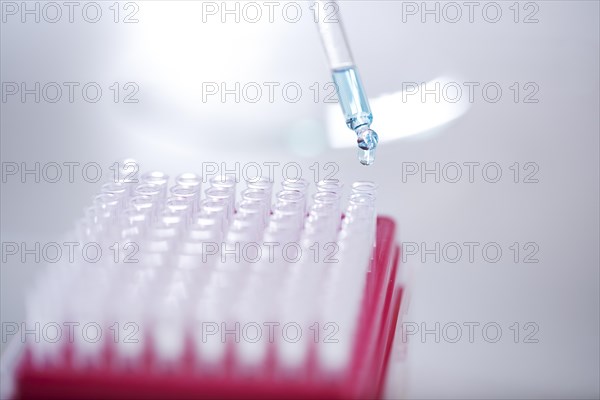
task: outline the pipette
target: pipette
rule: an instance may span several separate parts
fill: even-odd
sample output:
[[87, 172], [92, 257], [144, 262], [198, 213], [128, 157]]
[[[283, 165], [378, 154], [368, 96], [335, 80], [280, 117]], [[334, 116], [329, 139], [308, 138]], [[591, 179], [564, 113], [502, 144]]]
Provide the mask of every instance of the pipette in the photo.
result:
[[339, 6], [335, 1], [327, 0], [322, 0], [315, 3], [315, 15], [320, 34], [329, 62], [341, 107], [345, 117], [347, 126], [357, 134], [358, 154], [359, 161], [364, 165], [371, 165], [374, 161], [378, 137], [377, 133], [370, 128], [373, 118], [365, 91], [362, 84], [358, 71], [354, 63], [346, 38], [339, 13]]

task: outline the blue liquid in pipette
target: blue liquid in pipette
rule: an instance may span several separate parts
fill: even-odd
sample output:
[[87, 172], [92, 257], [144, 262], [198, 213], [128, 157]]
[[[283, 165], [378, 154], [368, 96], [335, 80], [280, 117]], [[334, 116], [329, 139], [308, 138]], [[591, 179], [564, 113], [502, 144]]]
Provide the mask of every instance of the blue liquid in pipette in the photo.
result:
[[371, 165], [374, 161], [375, 155], [375, 151], [378, 141], [378, 136], [370, 127], [373, 119], [366, 95], [364, 90], [357, 70], [353, 67], [333, 70], [333, 77], [337, 90], [339, 101], [346, 119], [346, 123], [349, 128], [355, 131], [359, 148], [358, 153], [359, 161], [364, 165]]
[[354, 67], [342, 69], [333, 71], [333, 78], [337, 89], [339, 101], [346, 119], [346, 123], [350, 129], [355, 130], [357, 127], [365, 124], [370, 125], [372, 121], [372, 115], [358, 72]]

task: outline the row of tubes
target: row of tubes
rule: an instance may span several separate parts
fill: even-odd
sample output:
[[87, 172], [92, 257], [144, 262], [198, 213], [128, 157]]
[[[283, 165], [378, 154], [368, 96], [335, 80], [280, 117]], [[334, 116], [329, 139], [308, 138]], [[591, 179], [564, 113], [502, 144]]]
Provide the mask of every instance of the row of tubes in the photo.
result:
[[[203, 178], [193, 172], [177, 175], [174, 186], [169, 187], [169, 177], [160, 171], [140, 175], [139, 182], [111, 182], [104, 184], [76, 228], [79, 239], [109, 244], [118, 241], [133, 241], [141, 244], [142, 261], [129, 276], [117, 266], [108, 266], [106, 274], [95, 269], [80, 275], [70, 273], [69, 277], [54, 277], [29, 303], [33, 318], [77, 319], [108, 314], [119, 320], [142, 320], [153, 328], [158, 356], [172, 358], [182, 351], [186, 321], [210, 317], [225, 320], [262, 320], [266, 318], [302, 322], [316, 321], [338, 321], [345, 344], [338, 346], [324, 346], [321, 351], [322, 362], [335, 368], [347, 364], [360, 307], [364, 282], [375, 242], [376, 216], [375, 204], [376, 186], [370, 182], [357, 182], [351, 185], [347, 206], [342, 210], [343, 184], [336, 180], [326, 180], [316, 183], [316, 192], [310, 198], [308, 181], [302, 179], [282, 181], [280, 190], [273, 195], [273, 182], [263, 178], [248, 181], [238, 196], [235, 179], [230, 176], [212, 177], [202, 197]], [[278, 263], [263, 270], [260, 263], [245, 269], [236, 264], [227, 268], [219, 262], [198, 272], [204, 243], [293, 242], [307, 249], [313, 244], [335, 243], [339, 248], [336, 264], [325, 264], [319, 259], [316, 268], [302, 268], [313, 261], [308, 257], [297, 264]], [[307, 353], [302, 343], [295, 346], [283, 342], [280, 346], [281, 361], [296, 366], [304, 361]], [[67, 311], [45, 301], [47, 294], [57, 298], [67, 284], [76, 288], [68, 300], [61, 304]], [[252, 344], [242, 343], [239, 350], [249, 360], [261, 360], [264, 356]], [[222, 342], [211, 348], [200, 342], [201, 351], [217, 359], [223, 349]], [[122, 353], [139, 354], [140, 347], [121, 345]], [[89, 344], [83, 344], [81, 351], [95, 352]], [[172, 264], [178, 268], [153, 268]], [[223, 274], [229, 281], [223, 286]], [[78, 279], [86, 280], [78, 285]], [[254, 279], [248, 279], [255, 272]]]

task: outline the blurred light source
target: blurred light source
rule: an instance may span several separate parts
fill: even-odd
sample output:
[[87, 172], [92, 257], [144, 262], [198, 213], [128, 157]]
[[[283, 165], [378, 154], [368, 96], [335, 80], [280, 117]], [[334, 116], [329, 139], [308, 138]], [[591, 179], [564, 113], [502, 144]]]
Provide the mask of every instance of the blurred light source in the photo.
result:
[[[230, 110], [225, 107], [218, 107], [219, 101], [212, 98], [210, 104], [204, 104], [202, 93], [203, 84], [228, 82], [228, 89], [234, 88], [235, 82], [256, 80], [274, 55], [270, 53], [269, 47], [256, 44], [268, 42], [272, 27], [267, 24], [236, 23], [233, 16], [229, 15], [227, 23], [222, 23], [220, 15], [207, 15], [202, 2], [182, 2], [176, 7], [170, 7], [161, 2], [150, 2], [144, 5], [144, 14], [138, 28], [131, 31], [134, 42], [131, 48], [137, 49], [135, 57], [144, 67], [140, 70], [161, 92], [162, 97], [166, 97], [192, 115], [197, 114], [199, 106], [203, 105], [218, 113], [225, 113]], [[228, 101], [233, 103], [234, 95], [230, 95]]]

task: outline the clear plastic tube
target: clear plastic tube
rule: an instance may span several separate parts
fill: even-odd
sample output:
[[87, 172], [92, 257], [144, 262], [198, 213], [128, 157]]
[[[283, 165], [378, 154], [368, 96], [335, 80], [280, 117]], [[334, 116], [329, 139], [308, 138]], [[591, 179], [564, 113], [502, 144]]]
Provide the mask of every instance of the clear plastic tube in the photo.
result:
[[338, 214], [341, 197], [340, 193], [328, 191], [319, 191], [313, 195], [313, 200], [315, 205], [326, 205], [331, 206], [336, 213], [337, 214], [332, 216], [339, 219], [339, 214]]
[[103, 193], [114, 194], [114, 195], [119, 197], [120, 198], [127, 197], [129, 193], [128, 188], [125, 184], [118, 182], [109, 182], [102, 185], [101, 192]]
[[317, 191], [322, 192], [331, 192], [336, 193], [342, 195], [343, 185], [339, 180], [335, 179], [325, 179], [327, 180], [322, 180], [317, 183]]
[[244, 215], [246, 214], [251, 215], [255, 215], [258, 217], [256, 222], [260, 224], [260, 229], [264, 229], [266, 225], [268, 219], [266, 215], [264, 210], [264, 206], [259, 202], [244, 200], [238, 205], [237, 210], [236, 210], [238, 214]]
[[[226, 371], [233, 360], [233, 373], [253, 374], [252, 368], [262, 365], [274, 345], [274, 371], [295, 374], [313, 354], [318, 370], [339, 373], [349, 365], [355, 338], [371, 248], [369, 244], [374, 234], [376, 185], [370, 182], [357, 182], [350, 186], [345, 219], [341, 219], [342, 184], [334, 180], [319, 182], [307, 215], [306, 206], [310, 191], [306, 182], [284, 181], [271, 208], [272, 183], [262, 179], [249, 183], [232, 215], [235, 182], [217, 183], [206, 190], [207, 196], [201, 201], [197, 184], [198, 176], [177, 177], [172, 188], [159, 176], [154, 175], [124, 192], [121, 184], [103, 186], [79, 224], [82, 240], [97, 240], [102, 244], [123, 243], [123, 238], [134, 238], [139, 245], [139, 263], [130, 264], [107, 262], [86, 265], [79, 259], [77, 265], [53, 266], [28, 305], [28, 320], [55, 321], [83, 320], [124, 324], [133, 321], [139, 325], [140, 345], [115, 343], [116, 368], [146, 368], [145, 353], [150, 348], [153, 354], [150, 367], [158, 370], [180, 366], [188, 338], [192, 340], [196, 350], [193, 354], [198, 367], [217, 372]], [[243, 343], [223, 342], [220, 335], [209, 335], [209, 343], [202, 341], [195, 324], [199, 321], [226, 322], [229, 329], [232, 322], [295, 321], [306, 332], [315, 321], [321, 324], [333, 321], [339, 326], [339, 346], [311, 344], [311, 335], [303, 335], [296, 344], [275, 338], [275, 342]], [[102, 347], [79, 342], [73, 344], [75, 360], [80, 364], [102, 359]], [[44, 344], [34, 355], [41, 362], [58, 361], [61, 353]], [[252, 263], [254, 247], [262, 250], [259, 262]], [[238, 262], [232, 249], [240, 244], [241, 258]], [[293, 260], [295, 246], [301, 249], [299, 259]], [[337, 244], [336, 254], [331, 253], [330, 241]], [[191, 201], [198, 204], [198, 212], [192, 213]], [[278, 246], [266, 246], [265, 242], [278, 242]], [[324, 260], [331, 256], [337, 261], [330, 263]], [[62, 293], [69, 293], [68, 302], [63, 298]]]
[[169, 180], [169, 176], [163, 172], [159, 171], [153, 171], [142, 174], [140, 178], [140, 183], [150, 184], [158, 186], [160, 189], [161, 196], [164, 198], [167, 194], [167, 188]]
[[190, 215], [194, 215], [198, 211], [200, 204], [200, 186], [188, 186], [180, 184], [171, 187], [170, 190], [171, 195], [186, 200], [190, 207]]
[[368, 181], [358, 181], [353, 183], [351, 187], [352, 193], [356, 194], [357, 193], [365, 193], [370, 194], [375, 197], [377, 192], [377, 186], [374, 182]]
[[178, 175], [175, 180], [176, 185], [179, 185], [196, 189], [196, 191], [200, 191], [202, 182], [202, 177], [195, 173], [187, 172]]
[[271, 195], [272, 191], [273, 183], [270, 179], [265, 177], [261, 177], [259, 178], [247, 181], [247, 189], [263, 190], [268, 193], [267, 200], [269, 203], [271, 200]]
[[282, 182], [282, 188], [287, 191], [298, 191], [304, 193], [305, 193], [309, 185], [308, 181], [304, 178], [300, 178], [295, 180], [291, 180], [287, 179]]
[[291, 225], [297, 230], [301, 229], [305, 217], [304, 212], [304, 207], [302, 203], [284, 202], [280, 202], [275, 205], [273, 213], [273, 218], [282, 221], [288, 220]]
[[129, 200], [129, 205], [138, 211], [147, 213], [151, 211], [155, 205], [151, 196], [138, 195], [133, 197]]
[[232, 187], [213, 187], [215, 186], [209, 188], [205, 191], [207, 199], [219, 201], [223, 201], [227, 205], [226, 212], [226, 216], [227, 220], [231, 220], [234, 212], [234, 191]]
[[148, 215], [134, 208], [130, 208], [123, 211], [121, 215], [121, 238], [128, 239], [139, 237], [145, 230], [149, 224], [149, 220]]
[[261, 205], [263, 212], [263, 217], [265, 221], [267, 219], [271, 211], [270, 194], [264, 190], [258, 189], [245, 189], [241, 194], [243, 200], [257, 203]]
[[153, 203], [157, 203], [161, 201], [163, 192], [161, 186], [156, 184], [148, 183], [143, 183], [135, 187], [134, 193], [136, 195], [150, 197]]
[[227, 199], [214, 200], [212, 199], [203, 199], [200, 204], [200, 212], [195, 217], [195, 224], [203, 224], [204, 221], [213, 220], [218, 222], [220, 235], [224, 236], [227, 231], [229, 223], [228, 208], [229, 204]]
[[99, 235], [99, 239], [102, 240], [114, 230], [117, 222], [118, 222], [118, 216], [122, 208], [120, 200], [115, 194], [100, 194], [95, 197], [94, 202], [96, 217], [95, 232]]

